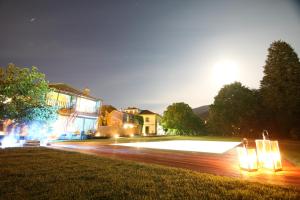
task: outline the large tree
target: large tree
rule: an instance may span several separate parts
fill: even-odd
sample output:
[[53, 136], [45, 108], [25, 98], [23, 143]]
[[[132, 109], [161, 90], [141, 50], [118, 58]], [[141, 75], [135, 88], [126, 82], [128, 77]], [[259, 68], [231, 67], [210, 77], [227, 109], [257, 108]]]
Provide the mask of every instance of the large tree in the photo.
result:
[[48, 122], [55, 119], [56, 115], [56, 108], [48, 106], [46, 103], [46, 96], [49, 91], [48, 83], [45, 79], [45, 75], [42, 73], [40, 73], [36, 67], [28, 68], [22, 68], [18, 67], [13, 64], [10, 64], [6, 67], [0, 67], [0, 119], [3, 120], [9, 119], [13, 120], [17, 123], [26, 123], [34, 121], [44, 122]]
[[268, 112], [271, 124], [275, 125], [274, 128], [284, 136], [290, 136], [287, 134], [298, 134], [298, 138], [300, 134], [300, 66], [299, 58], [293, 48], [287, 43], [283, 41], [274, 41], [268, 50], [268, 54], [265, 66], [264, 67], [264, 76], [261, 82], [261, 91], [264, 104]]
[[254, 136], [254, 132], [258, 129], [257, 118], [259, 111], [259, 93], [255, 90], [251, 90], [240, 83], [236, 82], [225, 86], [220, 90], [218, 94], [214, 99], [214, 103], [210, 107], [210, 111], [209, 115], [208, 124], [210, 130], [212, 134], [231, 135], [235, 135]]
[[100, 114], [98, 122], [100, 126], [106, 126], [107, 124], [107, 115], [112, 112], [112, 111], [117, 110], [114, 106], [110, 105], [102, 105], [100, 109]]
[[195, 115], [192, 109], [189, 105], [182, 102], [180, 103], [172, 103], [174, 104], [168, 106], [166, 111], [164, 111], [162, 122], [163, 127], [168, 130], [168, 133], [173, 133], [181, 135], [194, 135], [201, 134], [202, 131], [203, 133], [204, 125], [203, 121], [200, 118]]

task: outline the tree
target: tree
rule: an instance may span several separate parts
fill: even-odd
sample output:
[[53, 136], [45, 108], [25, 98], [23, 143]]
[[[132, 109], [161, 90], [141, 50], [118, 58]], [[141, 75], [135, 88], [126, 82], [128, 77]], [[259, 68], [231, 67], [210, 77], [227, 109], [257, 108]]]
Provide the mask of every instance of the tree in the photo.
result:
[[265, 66], [264, 67], [264, 76], [261, 82], [261, 89], [264, 105], [267, 109], [269, 116], [269, 120], [270, 124], [274, 124], [273, 129], [281, 133], [282, 136], [288, 136], [287, 133], [298, 133], [298, 138], [300, 134], [300, 66], [299, 59], [293, 48], [287, 43], [283, 41], [274, 41], [268, 50], [268, 54]]
[[172, 103], [174, 104], [168, 106], [166, 111], [164, 111], [162, 122], [163, 127], [168, 130], [169, 133], [173, 133], [181, 135], [196, 135], [203, 131], [204, 129], [204, 124], [202, 120], [195, 115], [192, 109], [189, 105], [182, 102], [180, 103]]
[[104, 117], [105, 113], [109, 113], [115, 110], [117, 110], [114, 106], [110, 105], [102, 105], [100, 109], [101, 116], [102, 114]]
[[110, 105], [102, 105], [100, 109], [99, 124], [101, 126], [106, 126], [107, 124], [107, 114], [111, 113], [112, 111], [117, 110], [114, 106]]
[[142, 116], [137, 115], [133, 115], [133, 120], [134, 124], [138, 124], [139, 130], [141, 132], [142, 132], [143, 124], [144, 124], [144, 120]]
[[209, 115], [208, 124], [210, 130], [213, 134], [232, 135], [242, 135], [253, 136], [253, 132], [258, 129], [257, 116], [259, 116], [260, 107], [259, 94], [257, 90], [251, 90], [240, 83], [236, 82], [225, 86], [220, 90], [218, 94], [214, 99], [214, 103], [210, 107], [210, 111]]
[[28, 68], [22, 68], [18, 67], [13, 64], [10, 64], [5, 68], [0, 67], [0, 119], [4, 120], [9, 119], [13, 120], [17, 123], [28, 123], [34, 120], [41, 122], [49, 122], [49, 119], [54, 119], [56, 116], [56, 108], [51, 107], [46, 104], [46, 96], [49, 91], [48, 83], [45, 79], [45, 75], [42, 73], [40, 73], [36, 67]]

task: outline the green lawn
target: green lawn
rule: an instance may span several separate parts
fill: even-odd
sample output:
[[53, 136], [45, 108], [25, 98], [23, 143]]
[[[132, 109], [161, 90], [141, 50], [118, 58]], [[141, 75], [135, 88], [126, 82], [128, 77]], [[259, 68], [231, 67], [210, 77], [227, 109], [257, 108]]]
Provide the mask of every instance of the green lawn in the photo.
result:
[[76, 153], [53, 150], [45, 148], [23, 148], [17, 149], [10, 149], [0, 150], [0, 199], [300, 199], [300, 191], [291, 187], [275, 186], [243, 181], [236, 179], [205, 174], [195, 172], [181, 169], [139, 163]]

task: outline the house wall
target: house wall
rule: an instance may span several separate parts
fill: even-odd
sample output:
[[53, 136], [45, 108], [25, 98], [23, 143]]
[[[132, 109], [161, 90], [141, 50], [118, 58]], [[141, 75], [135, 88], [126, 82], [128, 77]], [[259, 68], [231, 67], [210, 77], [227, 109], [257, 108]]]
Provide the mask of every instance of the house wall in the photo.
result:
[[53, 125], [55, 130], [58, 134], [63, 134], [61, 133], [68, 132], [79, 133], [83, 131], [86, 133], [87, 132], [91, 130], [96, 130], [96, 121], [98, 121], [94, 118], [76, 117], [59, 115], [57, 120], [55, 121]]
[[9, 119], [5, 120], [0, 120], [0, 135], [5, 135], [7, 132], [7, 127], [13, 123], [13, 121]]
[[[144, 123], [142, 131], [143, 135], [155, 135], [157, 132], [157, 121], [156, 114], [140, 114], [142, 115], [139, 115], [143, 117]], [[149, 127], [148, 132], [147, 134], [147, 131], [147, 127]]]
[[117, 134], [120, 136], [128, 136], [140, 134], [140, 129], [138, 125], [133, 123], [129, 114], [116, 110], [115, 110], [106, 115], [107, 126], [99, 126], [97, 131], [99, 136], [106, 137], [113, 137]]
[[123, 125], [123, 113], [119, 111], [115, 110], [113, 111], [112, 112], [107, 114], [106, 119], [108, 127], [109, 126], [117, 126], [122, 127]]
[[77, 97], [76, 102], [76, 110], [77, 112], [92, 113], [96, 113], [97, 111], [97, 102], [92, 100], [80, 97]]
[[71, 108], [75, 107], [75, 110], [78, 112], [91, 113], [97, 113], [100, 106], [100, 103], [97, 101], [82, 97], [79, 97], [75, 95], [71, 95], [60, 92], [52, 91], [47, 94], [47, 101], [46, 99], [47, 104], [53, 106], [57, 106], [60, 108]]
[[137, 115], [138, 113], [139, 115], [140, 110], [137, 108], [126, 108], [128, 109], [124, 109], [124, 112], [131, 114]]
[[102, 137], [106, 137], [123, 136], [130, 136], [134, 135], [139, 134], [139, 128], [137, 127], [129, 128], [125, 128], [118, 126], [99, 126], [97, 132], [96, 136]]
[[55, 134], [72, 133], [80, 134], [83, 130], [86, 134], [88, 131], [97, 130], [97, 121], [98, 117], [97, 116], [98, 110], [100, 106], [100, 102], [81, 97], [75, 95], [71, 95], [62, 93], [55, 91], [53, 91], [47, 94], [47, 104], [53, 106], [58, 106], [60, 109], [57, 121], [53, 125], [55, 130]]

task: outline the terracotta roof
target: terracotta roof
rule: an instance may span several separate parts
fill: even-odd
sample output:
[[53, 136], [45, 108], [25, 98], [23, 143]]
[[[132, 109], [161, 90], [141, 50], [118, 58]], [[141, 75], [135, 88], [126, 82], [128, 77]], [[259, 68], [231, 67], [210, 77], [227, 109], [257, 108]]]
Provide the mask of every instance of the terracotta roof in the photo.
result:
[[93, 100], [100, 100], [102, 99], [98, 98], [82, 93], [84, 92], [67, 84], [63, 83], [50, 83], [49, 86], [51, 88], [53, 88], [60, 91], [71, 94], [79, 96], [86, 97]]
[[129, 109], [139, 109], [135, 107], [129, 107], [124, 110]]
[[157, 114], [153, 112], [148, 110], [140, 110], [142, 111], [138, 114]]

